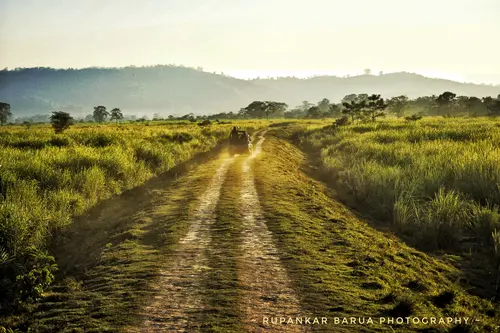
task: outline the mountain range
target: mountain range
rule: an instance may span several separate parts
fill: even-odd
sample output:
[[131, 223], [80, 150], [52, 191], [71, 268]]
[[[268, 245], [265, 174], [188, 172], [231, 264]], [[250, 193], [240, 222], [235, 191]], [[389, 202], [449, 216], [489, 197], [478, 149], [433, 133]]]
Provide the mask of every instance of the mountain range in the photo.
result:
[[181, 66], [158, 65], [146, 67], [64, 69], [43, 68], [24, 68], [0, 71], [0, 101], [10, 104], [14, 116], [24, 116], [34, 114], [45, 114], [55, 110], [67, 111], [78, 116], [91, 114], [94, 106], [103, 105], [109, 108], [120, 107], [124, 114], [149, 115], [156, 113], [163, 115], [182, 115], [191, 112], [195, 114], [209, 114], [221, 112], [236, 111], [255, 100], [270, 100], [284, 102], [293, 107], [306, 100], [314, 103], [326, 97], [333, 102], [339, 102], [345, 95], [353, 93], [377, 93], [386, 98], [401, 95], [406, 95], [411, 98], [429, 95], [438, 95], [448, 90], [459, 95], [483, 97], [488, 96], [496, 96], [500, 94], [500, 86], [482, 85], [426, 77], [416, 74], [403, 72], [378, 75], [362, 75], [350, 77], [323, 76], [304, 79], [290, 77], [244, 80], [218, 74]]

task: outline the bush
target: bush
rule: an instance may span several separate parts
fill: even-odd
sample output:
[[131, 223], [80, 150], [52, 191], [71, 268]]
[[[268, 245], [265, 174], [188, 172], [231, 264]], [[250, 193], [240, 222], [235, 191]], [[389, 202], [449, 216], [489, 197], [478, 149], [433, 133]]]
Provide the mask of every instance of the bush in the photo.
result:
[[334, 123], [335, 126], [344, 126], [349, 124], [349, 117], [347, 116], [343, 116], [343, 117], [336, 119], [336, 121]]
[[60, 111], [56, 111], [51, 115], [50, 119], [52, 126], [54, 129], [56, 134], [62, 133], [63, 131], [67, 129], [72, 125], [73, 125], [73, 118], [68, 114], [70, 113]]
[[211, 125], [213, 123], [209, 120], [205, 120], [199, 123], [197, 124], [202, 127]]
[[422, 116], [415, 114], [411, 115], [413, 116], [408, 116], [404, 118], [408, 121], [416, 121], [422, 119]]
[[44, 290], [54, 281], [54, 274], [57, 270], [54, 257], [32, 246], [30, 246], [23, 251], [14, 254], [13, 252], [0, 247], [0, 274], [2, 278], [0, 281], [0, 292], [4, 297], [2, 307], [7, 307], [12, 304], [21, 304], [25, 302], [34, 302], [39, 300], [43, 295]]

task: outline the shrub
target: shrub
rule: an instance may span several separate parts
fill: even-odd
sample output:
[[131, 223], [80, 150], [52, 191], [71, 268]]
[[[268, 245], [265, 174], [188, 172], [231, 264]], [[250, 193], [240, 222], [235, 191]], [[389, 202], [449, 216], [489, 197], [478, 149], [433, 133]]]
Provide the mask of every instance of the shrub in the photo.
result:
[[72, 125], [73, 125], [73, 118], [68, 114], [70, 113], [60, 111], [56, 111], [51, 115], [50, 120], [51, 124], [54, 129], [56, 134], [62, 133], [63, 131], [67, 129]]
[[343, 116], [340, 118], [336, 119], [335, 123], [333, 124], [336, 126], [344, 126], [349, 124], [349, 117], [347, 116]]
[[422, 116], [415, 114], [411, 115], [413, 116], [408, 116], [404, 118], [408, 121], [416, 121], [422, 119]]

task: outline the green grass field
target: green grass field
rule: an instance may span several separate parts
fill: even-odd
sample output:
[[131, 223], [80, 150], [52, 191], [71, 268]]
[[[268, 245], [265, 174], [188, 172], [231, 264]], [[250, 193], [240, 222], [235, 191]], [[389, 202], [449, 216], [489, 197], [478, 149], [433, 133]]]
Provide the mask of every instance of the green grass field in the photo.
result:
[[[266, 125], [261, 121], [242, 121], [232, 124], [217, 124], [204, 128], [188, 122], [156, 122], [152, 124], [113, 124], [101, 125], [81, 124], [73, 126], [63, 134], [55, 135], [49, 125], [39, 125], [28, 128], [21, 126], [8, 126], [0, 128], [0, 269], [4, 278], [0, 284], [0, 294], [8, 294], [23, 289], [23, 284], [43, 287], [43, 270], [28, 278], [29, 267], [43, 266], [52, 261], [43, 252], [58, 233], [69, 226], [73, 217], [81, 215], [97, 203], [141, 184], [152, 177], [168, 170], [202, 152], [210, 150], [227, 137], [231, 127], [235, 125], [252, 131]], [[15, 278], [22, 273], [27, 277], [22, 281]]]
[[454, 250], [483, 251], [500, 257], [500, 215], [498, 210], [500, 203], [500, 120], [492, 118], [428, 118], [417, 122], [410, 122], [402, 120], [390, 120], [367, 124], [356, 124], [343, 127], [330, 126], [322, 129], [310, 129], [295, 137], [303, 148], [315, 153], [320, 162], [324, 177], [335, 189], [340, 199], [375, 220], [388, 223], [394, 229], [405, 235], [412, 243], [423, 249], [450, 251]]
[[[465, 316], [479, 320], [475, 328], [465, 332], [494, 332], [500, 313], [497, 306], [500, 248], [500, 136], [500, 120], [493, 118], [426, 118], [416, 122], [394, 119], [332, 127], [333, 120], [249, 120], [203, 127], [187, 122], [161, 122], [101, 125], [79, 124], [56, 136], [48, 125], [0, 127], [0, 294], [7, 295], [0, 304], [6, 315], [0, 316], [0, 333], [3, 326], [38, 332], [115, 332], [121, 329], [140, 329], [141, 311], [158, 293], [154, 287], [164, 269], [173, 263], [175, 251], [199, 208], [199, 199], [209, 186], [221, 160], [228, 157], [221, 145], [234, 125], [252, 131], [268, 128], [262, 154], [256, 157], [254, 176], [263, 216], [305, 312], [333, 316]], [[241, 321], [246, 316], [239, 309], [244, 291], [238, 281], [244, 214], [241, 210], [242, 160], [239, 156], [229, 170], [213, 213], [217, 217], [210, 229], [211, 242], [206, 249], [210, 266], [199, 287], [204, 296], [202, 316], [193, 315], [192, 325], [203, 323], [199, 332], [223, 332], [244, 331]], [[325, 331], [363, 331], [364, 326], [324, 326]], [[422, 326], [394, 327], [417, 333]], [[41, 299], [37, 302], [23, 302], [31, 296]], [[386, 325], [372, 327], [374, 331], [385, 331]]]

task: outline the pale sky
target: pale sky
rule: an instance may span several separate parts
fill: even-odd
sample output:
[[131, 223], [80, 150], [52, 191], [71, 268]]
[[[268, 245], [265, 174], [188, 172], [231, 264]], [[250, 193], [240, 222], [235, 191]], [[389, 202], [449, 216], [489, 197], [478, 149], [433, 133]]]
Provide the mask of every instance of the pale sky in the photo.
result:
[[47, 66], [59, 68], [77, 68], [94, 66], [121, 67], [130, 65], [181, 64], [245, 78], [260, 76], [290, 75], [305, 76], [316, 74], [357, 75], [369, 67], [374, 73], [404, 71], [457, 80], [500, 84], [500, 0], [225, 0], [0, 0], [0, 68]]

